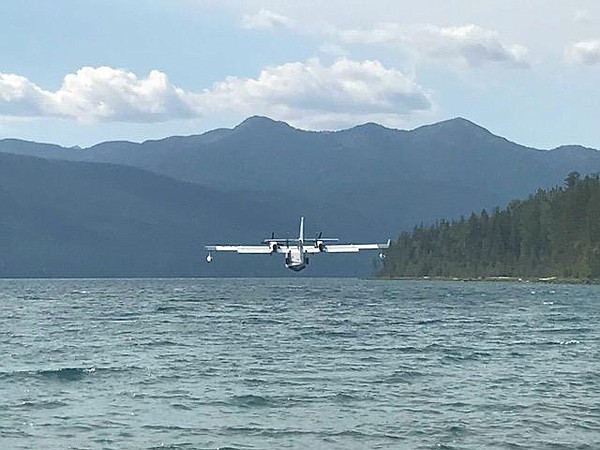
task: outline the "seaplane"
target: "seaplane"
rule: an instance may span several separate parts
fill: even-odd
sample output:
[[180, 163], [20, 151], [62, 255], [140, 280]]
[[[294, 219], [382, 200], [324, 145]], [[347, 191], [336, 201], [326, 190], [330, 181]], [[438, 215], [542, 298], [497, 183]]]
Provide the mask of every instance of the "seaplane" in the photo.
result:
[[299, 234], [298, 238], [288, 239], [275, 238], [274, 233], [272, 233], [271, 238], [263, 240], [262, 245], [209, 245], [204, 247], [208, 253], [206, 259], [208, 263], [212, 262], [213, 258], [212, 252], [235, 252], [239, 254], [285, 254], [285, 267], [298, 273], [309, 265], [309, 254], [324, 253], [356, 253], [362, 250], [380, 250], [379, 256], [383, 259], [384, 255], [381, 251], [390, 247], [390, 240], [383, 244], [332, 244], [340, 240], [336, 238], [323, 238], [321, 232], [313, 239], [306, 240], [304, 236], [304, 217], [301, 217], [300, 222]]

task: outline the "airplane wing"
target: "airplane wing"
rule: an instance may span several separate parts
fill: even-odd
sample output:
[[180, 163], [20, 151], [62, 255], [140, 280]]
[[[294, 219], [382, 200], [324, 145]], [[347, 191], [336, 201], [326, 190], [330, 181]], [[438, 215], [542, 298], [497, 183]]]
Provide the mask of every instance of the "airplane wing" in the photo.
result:
[[210, 251], [215, 251], [236, 252], [242, 254], [269, 254], [273, 251], [270, 246], [263, 245], [259, 246], [251, 246], [219, 245], [213, 246], [205, 246], [205, 250]]
[[328, 253], [355, 253], [361, 250], [370, 250], [385, 249], [389, 248], [390, 244], [390, 239], [386, 244], [343, 244], [323, 245], [321, 250], [318, 248], [313, 246], [304, 248], [307, 253], [317, 253], [321, 252]]

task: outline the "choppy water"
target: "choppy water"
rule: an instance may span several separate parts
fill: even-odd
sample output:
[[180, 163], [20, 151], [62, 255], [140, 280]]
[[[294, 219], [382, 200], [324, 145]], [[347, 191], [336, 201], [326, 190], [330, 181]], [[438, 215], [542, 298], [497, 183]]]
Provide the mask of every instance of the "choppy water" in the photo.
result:
[[462, 283], [320, 279], [228, 280], [0, 280], [0, 449], [123, 448], [350, 449], [600, 449], [600, 286], [547, 285], [502, 283]]

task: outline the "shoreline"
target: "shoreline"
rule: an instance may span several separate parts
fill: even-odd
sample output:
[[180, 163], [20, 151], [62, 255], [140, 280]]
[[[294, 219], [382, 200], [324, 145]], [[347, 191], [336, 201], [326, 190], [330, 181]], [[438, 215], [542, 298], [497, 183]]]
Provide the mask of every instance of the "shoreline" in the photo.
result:
[[373, 279], [382, 280], [433, 281], [446, 281], [469, 282], [509, 282], [532, 283], [563, 284], [591, 284], [596, 285], [600, 284], [600, 279], [588, 279], [552, 277], [521, 277], [505, 276], [483, 277], [441, 277], [433, 276], [411, 277], [403, 277], [377, 276]]

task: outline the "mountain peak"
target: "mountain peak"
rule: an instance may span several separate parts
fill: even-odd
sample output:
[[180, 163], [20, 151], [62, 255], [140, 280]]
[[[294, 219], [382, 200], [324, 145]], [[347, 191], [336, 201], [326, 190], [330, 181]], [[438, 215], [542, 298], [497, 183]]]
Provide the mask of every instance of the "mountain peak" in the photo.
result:
[[281, 121], [277, 121], [270, 118], [263, 116], [255, 115], [247, 118], [235, 127], [234, 130], [255, 129], [265, 130], [268, 129], [293, 129], [290, 125], [285, 122]]
[[371, 130], [380, 131], [382, 130], [387, 131], [391, 130], [391, 129], [380, 124], [373, 122], [368, 122], [363, 124], [357, 125], [349, 129], [350, 130], [367, 130], [367, 131]]
[[446, 129], [453, 128], [461, 128], [465, 129], [470, 128], [483, 130], [487, 132], [489, 131], [481, 126], [465, 118], [459, 116], [457, 117], [441, 121], [437, 123], [430, 125], [437, 127]]
[[555, 148], [550, 151], [554, 151], [573, 152], [590, 152], [588, 151], [598, 152], [598, 150], [580, 145], [574, 144], [565, 144], [567, 145], [562, 145]]
[[489, 130], [469, 120], [461, 117], [454, 118], [427, 125], [421, 126], [414, 130], [417, 132], [436, 133], [449, 134], [454, 135], [458, 134], [462, 135], [466, 133], [470, 134], [473, 133], [484, 135], [493, 135]]
[[470, 126], [468, 125], [480, 127], [477, 124], [463, 117], [459, 116], [439, 122], [440, 123], [451, 123], [464, 126]]

